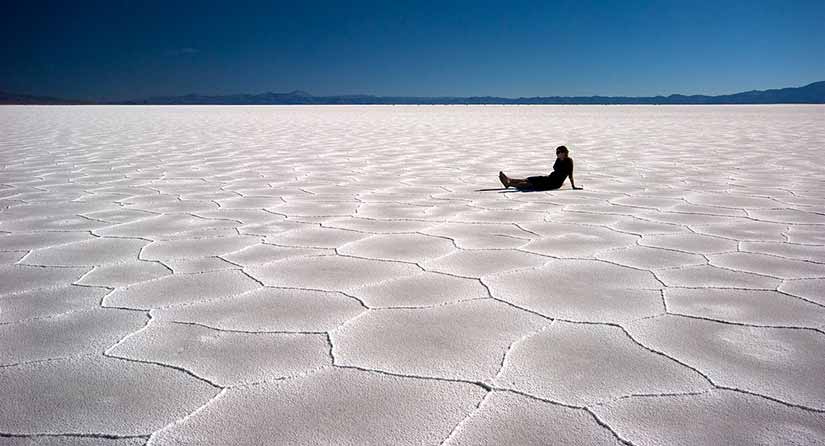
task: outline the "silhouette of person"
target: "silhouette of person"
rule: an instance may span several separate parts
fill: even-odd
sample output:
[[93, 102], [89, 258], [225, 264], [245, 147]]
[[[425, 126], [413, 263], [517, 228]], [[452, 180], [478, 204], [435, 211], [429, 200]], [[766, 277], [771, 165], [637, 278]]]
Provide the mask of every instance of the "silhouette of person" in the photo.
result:
[[513, 187], [520, 190], [527, 191], [536, 191], [557, 189], [561, 187], [567, 177], [569, 177], [572, 188], [578, 190], [582, 189], [582, 187], [576, 187], [574, 182], [573, 171], [573, 160], [569, 157], [568, 149], [563, 145], [556, 148], [556, 152], [557, 158], [553, 166], [553, 172], [546, 176], [532, 176], [525, 179], [516, 179], [507, 177], [503, 172], [499, 172], [499, 178], [501, 182], [506, 188]]

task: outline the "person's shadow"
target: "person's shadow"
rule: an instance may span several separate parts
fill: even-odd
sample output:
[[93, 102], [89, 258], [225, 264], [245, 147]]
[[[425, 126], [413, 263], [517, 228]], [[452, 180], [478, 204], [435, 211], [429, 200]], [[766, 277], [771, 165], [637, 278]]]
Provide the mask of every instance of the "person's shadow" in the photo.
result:
[[[474, 191], [478, 192], [495, 191], [499, 191], [499, 193], [519, 193], [536, 192], [540, 192], [544, 190], [522, 189], [496, 188], [489, 188], [487, 189], [477, 189]], [[550, 190], [555, 190], [553, 189], [547, 189]], [[557, 190], [559, 189], [554, 189]]]

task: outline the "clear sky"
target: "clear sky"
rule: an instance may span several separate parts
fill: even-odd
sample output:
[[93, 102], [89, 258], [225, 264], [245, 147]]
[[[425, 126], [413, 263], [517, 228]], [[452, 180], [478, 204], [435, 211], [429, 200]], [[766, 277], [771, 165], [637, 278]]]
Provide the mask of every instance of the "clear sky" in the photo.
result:
[[635, 1], [416, 1], [390, 0], [369, 2], [347, 1], [165, 1], [141, 0], [71, 1], [3, 0], [0, 16], [0, 90], [83, 99], [124, 99], [160, 95], [283, 92], [300, 89], [316, 95], [357, 94], [420, 96], [503, 96], [596, 95], [716, 94], [800, 85], [825, 79], [825, 0], [743, 1], [712, 0]]

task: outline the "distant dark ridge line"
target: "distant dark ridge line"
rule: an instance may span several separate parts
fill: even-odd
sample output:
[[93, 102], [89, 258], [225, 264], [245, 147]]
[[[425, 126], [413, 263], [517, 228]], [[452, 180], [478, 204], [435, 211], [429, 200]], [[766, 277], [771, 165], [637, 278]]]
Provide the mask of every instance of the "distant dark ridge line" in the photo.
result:
[[[190, 94], [182, 96], [169, 96], [110, 102], [99, 102], [103, 104], [126, 105], [397, 105], [565, 105], [682, 105], [693, 104], [697, 105], [736, 104], [825, 104], [825, 81], [819, 81], [800, 87], [750, 91], [725, 95], [690, 95], [672, 94], [668, 96], [633, 97], [617, 96], [562, 96], [509, 98], [490, 96], [458, 97], [423, 97], [354, 95], [315, 96], [298, 90], [287, 93], [275, 93], [220, 95], [208, 95]], [[81, 104], [90, 102], [66, 100], [57, 98], [17, 95], [0, 92], [0, 104], [33, 104], [37, 103], [50, 104]], [[22, 102], [14, 102], [13, 98], [23, 98]]]

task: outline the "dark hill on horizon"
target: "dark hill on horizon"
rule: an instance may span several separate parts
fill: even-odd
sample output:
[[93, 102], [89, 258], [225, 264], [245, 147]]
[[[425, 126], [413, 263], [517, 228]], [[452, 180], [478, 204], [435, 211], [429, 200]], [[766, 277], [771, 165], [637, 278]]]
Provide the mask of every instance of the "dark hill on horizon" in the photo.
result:
[[[472, 104], [558, 104], [562, 105], [611, 104], [663, 105], [684, 104], [825, 104], [825, 81], [819, 81], [800, 87], [750, 91], [725, 95], [689, 95], [673, 94], [666, 96], [632, 97], [616, 96], [558, 96], [509, 98], [489, 96], [463, 97], [416, 97], [394, 96], [355, 95], [314, 96], [304, 91], [297, 90], [287, 93], [275, 93], [220, 95], [207, 95], [191, 94], [180, 96], [168, 96], [110, 102], [104, 104], [125, 105], [322, 105], [419, 104], [423, 105]], [[87, 104], [92, 102], [75, 101], [56, 98], [21, 95], [0, 92], [0, 104]]]
[[17, 94], [0, 91], [0, 105], [71, 105], [92, 104], [93, 102], [45, 96], [37, 96], [21, 94]]

